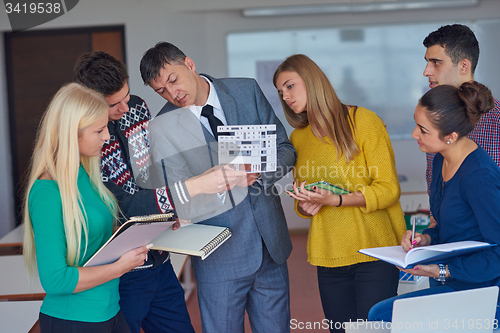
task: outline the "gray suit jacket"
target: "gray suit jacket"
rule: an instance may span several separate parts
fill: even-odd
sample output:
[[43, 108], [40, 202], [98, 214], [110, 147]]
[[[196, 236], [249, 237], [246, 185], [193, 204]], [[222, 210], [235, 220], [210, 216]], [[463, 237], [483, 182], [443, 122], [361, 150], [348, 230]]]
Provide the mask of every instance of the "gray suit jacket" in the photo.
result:
[[218, 163], [217, 143], [212, 135], [188, 109], [180, 109], [170, 103], [166, 104], [150, 124], [152, 156], [161, 176], [166, 176], [175, 206], [179, 217], [206, 224], [229, 227], [233, 236], [206, 259], [193, 258], [196, 277], [198, 281], [211, 282], [232, 280], [252, 274], [259, 268], [262, 258], [262, 242], [264, 242], [273, 260], [279, 264], [285, 263], [292, 247], [280, 198], [273, 184], [292, 169], [296, 158], [295, 150], [287, 137], [286, 131], [254, 79], [217, 79], [204, 75], [211, 80], [215, 88], [225, 115], [228, 125], [276, 124], [278, 162], [277, 172], [262, 173], [262, 181], [247, 188], [236, 187], [227, 193], [223, 204], [217, 194], [205, 194], [189, 197], [184, 181], [194, 176], [200, 175]]

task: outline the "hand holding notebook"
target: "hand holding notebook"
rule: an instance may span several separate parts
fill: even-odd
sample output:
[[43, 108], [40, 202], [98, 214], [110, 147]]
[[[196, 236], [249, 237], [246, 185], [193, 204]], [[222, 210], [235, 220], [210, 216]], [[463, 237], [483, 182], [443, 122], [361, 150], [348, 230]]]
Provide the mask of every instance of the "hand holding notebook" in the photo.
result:
[[190, 255], [199, 256], [203, 260], [211, 254], [231, 236], [230, 228], [199, 224], [193, 224], [189, 221], [181, 220], [178, 227], [174, 229], [175, 220], [172, 214], [154, 214], [145, 216], [133, 217], [118, 228], [110, 238], [89, 260], [84, 266], [96, 266], [111, 263], [119, 259], [121, 255], [135, 248], [151, 243], [154, 245], [150, 249], [173, 252]]
[[121, 255], [133, 249], [150, 243], [152, 239], [174, 224], [175, 222], [172, 212], [168, 214], [156, 214], [145, 216], [133, 217], [119, 227], [110, 238], [87, 262], [84, 266], [95, 266], [107, 264], [114, 262], [119, 259]]
[[299, 213], [305, 216], [312, 216], [317, 214], [323, 205], [334, 206], [338, 207], [342, 205], [343, 196], [342, 195], [350, 192], [341, 188], [341, 187], [331, 184], [325, 181], [320, 181], [315, 183], [307, 184], [305, 180], [299, 184], [294, 181], [292, 190], [286, 191], [286, 194], [298, 201], [298, 207]]

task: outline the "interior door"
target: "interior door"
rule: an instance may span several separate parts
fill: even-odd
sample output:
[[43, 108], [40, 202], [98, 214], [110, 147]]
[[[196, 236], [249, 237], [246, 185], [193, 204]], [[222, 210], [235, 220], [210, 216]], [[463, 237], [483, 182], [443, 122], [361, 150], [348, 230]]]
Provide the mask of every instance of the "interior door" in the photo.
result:
[[43, 114], [53, 96], [62, 85], [71, 82], [73, 68], [76, 61], [83, 53], [99, 50], [107, 52], [125, 62], [124, 26], [108, 26], [102, 27], [44, 30], [39, 30], [5, 33], [5, 41], [8, 95], [10, 133], [15, 204], [16, 224], [20, 223], [21, 216], [20, 212], [25, 183], [36, 136], [36, 132]]

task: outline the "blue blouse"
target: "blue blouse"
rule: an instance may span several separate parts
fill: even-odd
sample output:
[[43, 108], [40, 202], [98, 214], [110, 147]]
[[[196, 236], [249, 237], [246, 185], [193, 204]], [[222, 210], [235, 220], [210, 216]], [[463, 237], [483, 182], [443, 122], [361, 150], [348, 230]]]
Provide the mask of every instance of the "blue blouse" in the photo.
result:
[[455, 174], [450, 180], [443, 182], [442, 171], [443, 157], [440, 153], [436, 154], [433, 164], [433, 175], [430, 190], [430, 206], [432, 214], [437, 222], [437, 226], [422, 231], [431, 237], [431, 244], [438, 244], [469, 240], [481, 241], [499, 245], [471, 254], [456, 257], [448, 263], [450, 273], [452, 278], [446, 279], [446, 284], [457, 290], [469, 289], [496, 285], [500, 286], [500, 169], [492, 159], [482, 148], [478, 148], [467, 156]]

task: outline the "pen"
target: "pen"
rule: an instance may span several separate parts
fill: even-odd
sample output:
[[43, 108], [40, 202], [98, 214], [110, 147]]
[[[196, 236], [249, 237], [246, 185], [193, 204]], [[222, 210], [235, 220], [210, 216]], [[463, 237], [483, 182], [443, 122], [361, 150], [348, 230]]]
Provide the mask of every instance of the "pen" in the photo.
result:
[[416, 219], [415, 215], [412, 215], [411, 217], [412, 231], [411, 244], [413, 247], [413, 243], [415, 236], [415, 227]]

